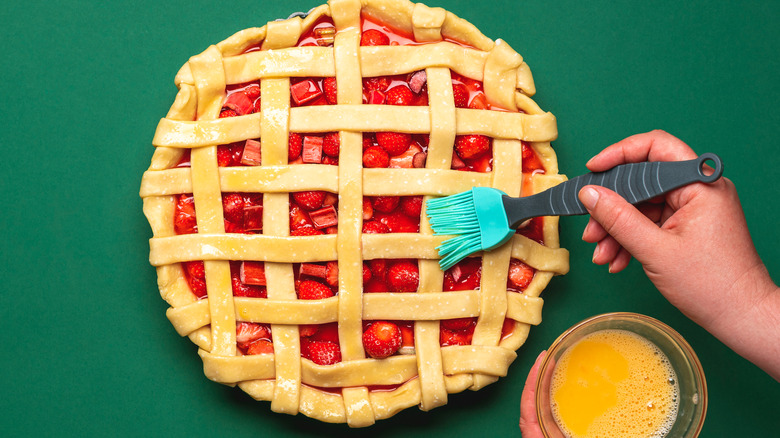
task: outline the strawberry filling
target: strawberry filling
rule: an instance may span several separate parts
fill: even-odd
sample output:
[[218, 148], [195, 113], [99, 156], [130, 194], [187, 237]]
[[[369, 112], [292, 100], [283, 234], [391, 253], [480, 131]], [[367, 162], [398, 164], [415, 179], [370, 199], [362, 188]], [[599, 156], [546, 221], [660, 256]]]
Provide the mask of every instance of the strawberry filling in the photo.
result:
[[[363, 136], [363, 168], [422, 168], [426, 165], [429, 135], [394, 132], [365, 132]], [[363, 233], [419, 233], [423, 196], [366, 196], [363, 200]], [[338, 195], [321, 190], [290, 193], [290, 236], [305, 236], [336, 233], [338, 222]], [[428, 106], [427, 74], [422, 70], [401, 75], [363, 78], [363, 104], [371, 105]], [[415, 293], [419, 286], [418, 261], [377, 259], [363, 262], [363, 289], [365, 293]], [[364, 321], [363, 342], [367, 357], [379, 359], [414, 352], [414, 321]], [[339, 164], [340, 133], [325, 133], [289, 133], [288, 164]], [[295, 291], [300, 300], [318, 300], [330, 298], [339, 292], [338, 262], [294, 263]], [[262, 193], [222, 193], [225, 229], [229, 233], [259, 234], [263, 228]], [[319, 365], [330, 365], [341, 361], [337, 323], [300, 325], [301, 355]], [[484, 135], [465, 134], [456, 136], [450, 169], [475, 172], [490, 172], [493, 168], [493, 139]], [[291, 79], [289, 104], [293, 107], [337, 104], [338, 92], [335, 77]], [[239, 297], [267, 298], [264, 262], [230, 261], [233, 295]], [[261, 83], [255, 82], [227, 86], [220, 118], [242, 116], [260, 112], [262, 108]], [[262, 164], [260, 138], [217, 146], [217, 162], [220, 167], [257, 166]], [[237, 346], [242, 354], [265, 354], [274, 352], [270, 325], [241, 321], [236, 326]], [[487, 102], [482, 83], [451, 72], [455, 108], [506, 111]], [[444, 272], [443, 291], [479, 290], [481, 281], [481, 258], [467, 258]], [[420, 45], [411, 36], [363, 17], [362, 22], [362, 46], [395, 45]], [[477, 318], [467, 317], [440, 321], [440, 342], [442, 346], [471, 344]], [[174, 227], [176, 234], [190, 234], [198, 231], [192, 194], [182, 194], [175, 197]], [[332, 46], [337, 32], [331, 20], [325, 16], [300, 38], [298, 46]], [[511, 259], [506, 288], [521, 294], [534, 279], [535, 269], [516, 259]], [[193, 294], [199, 299], [207, 297], [204, 265], [202, 261], [182, 262], [185, 277]], [[522, 164], [524, 195], [528, 196], [532, 175], [545, 172], [543, 162], [532, 148], [523, 141]], [[533, 218], [516, 232], [543, 244], [543, 218]], [[512, 335], [515, 321], [506, 318], [501, 339]], [[176, 167], [190, 167], [190, 153], [187, 149]], [[371, 391], [394, 390], [401, 385], [373, 385]], [[248, 48], [247, 52], [261, 50], [258, 45]]]

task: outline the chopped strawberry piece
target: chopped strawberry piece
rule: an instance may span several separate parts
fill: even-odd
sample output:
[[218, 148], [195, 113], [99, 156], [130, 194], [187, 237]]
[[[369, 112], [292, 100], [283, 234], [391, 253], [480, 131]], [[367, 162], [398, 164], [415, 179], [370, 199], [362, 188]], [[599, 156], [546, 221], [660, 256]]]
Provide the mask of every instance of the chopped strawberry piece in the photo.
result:
[[239, 277], [242, 283], [249, 285], [255, 285], [266, 286], [266, 281], [264, 267], [264, 262], [243, 261], [240, 266]]
[[263, 324], [240, 321], [236, 323], [236, 342], [242, 344], [247, 344], [255, 341], [261, 339], [271, 340], [271, 330], [269, 324]]
[[185, 270], [189, 276], [200, 279], [205, 279], [205, 269], [203, 261], [191, 261], [189, 262], [183, 262], [182, 264]]
[[338, 286], [339, 277], [338, 274], [339, 273], [338, 266], [338, 262], [332, 261], [326, 262], [326, 274], [325, 279], [328, 284], [332, 287]]
[[259, 231], [263, 229], [263, 205], [251, 205], [249, 206], [245, 206], [243, 210], [243, 221], [242, 219], [243, 228], [248, 231]]
[[244, 208], [244, 201], [242, 196], [237, 193], [225, 193], [222, 197], [222, 202], [225, 219], [234, 223], [241, 223], [243, 218]]
[[303, 143], [303, 138], [299, 133], [289, 133], [288, 146], [288, 160], [293, 161], [299, 158], [301, 154]]
[[478, 109], [485, 110], [489, 108], [487, 101], [486, 96], [483, 92], [475, 94], [468, 106], [469, 108], [474, 109]]
[[303, 192], [296, 192], [292, 194], [292, 196], [296, 203], [302, 208], [308, 211], [311, 211], [322, 207], [325, 199], [325, 191], [305, 191]]
[[220, 145], [217, 149], [217, 159], [219, 167], [227, 167], [231, 165], [232, 157], [232, 153], [228, 145]]
[[372, 273], [370, 269], [366, 264], [364, 261], [363, 265], [363, 269], [362, 280], [364, 284], [371, 280], [372, 276]]
[[376, 29], [369, 29], [362, 33], [360, 45], [363, 46], [372, 46], [389, 45], [390, 41], [388, 36]]
[[544, 170], [544, 167], [541, 161], [535, 152], [530, 146], [523, 142], [522, 145], [522, 173], [532, 173], [538, 170]]
[[289, 234], [292, 236], [308, 236], [321, 235], [325, 233], [311, 226], [306, 226], [304, 227], [298, 228], [294, 230]]
[[452, 83], [453, 89], [454, 101], [456, 108], [464, 108], [468, 107], [469, 93], [465, 85], [461, 83]]
[[470, 345], [472, 341], [473, 335], [473, 327], [469, 329], [453, 331], [443, 327], [440, 330], [440, 342], [441, 346], [458, 345]]
[[323, 206], [335, 206], [338, 201], [338, 195], [333, 193], [327, 192], [325, 192], [325, 197], [323, 201]]
[[528, 238], [541, 244], [544, 244], [544, 222], [543, 217], [537, 217], [531, 219], [528, 223], [518, 229], [517, 233], [522, 235]]
[[394, 264], [388, 269], [387, 276], [388, 283], [393, 291], [398, 292], [414, 292], [417, 290], [419, 283], [419, 271], [416, 263], [409, 261], [401, 261]]
[[521, 261], [513, 258], [510, 261], [508, 276], [508, 287], [517, 289], [521, 291], [525, 290], [534, 278], [535, 269]]
[[390, 356], [396, 353], [402, 344], [402, 336], [401, 329], [394, 323], [387, 321], [374, 321], [364, 332], [362, 337], [363, 345], [367, 354], [371, 357], [377, 359], [382, 359]]
[[327, 275], [327, 266], [314, 263], [301, 263], [299, 271], [300, 275], [306, 275], [320, 278], [324, 279]]
[[408, 150], [412, 141], [412, 134], [392, 132], [377, 132], [376, 135], [378, 145], [384, 149], [388, 154], [390, 156], [398, 155]]
[[297, 203], [291, 203], [290, 208], [290, 229], [293, 231], [302, 227], [313, 227], [313, 224], [310, 219], [308, 215]]
[[464, 330], [476, 323], [476, 318], [471, 318], [468, 317], [464, 318], [459, 318], [443, 320], [441, 322], [441, 327], [453, 331]]
[[243, 92], [250, 100], [254, 100], [253, 101], [261, 96], [261, 88], [259, 84], [250, 84], [245, 89], [244, 87]]
[[340, 138], [338, 132], [333, 132], [326, 134], [322, 142], [322, 152], [329, 156], [334, 157], [338, 157], [340, 149]]
[[376, 90], [372, 90], [368, 92], [367, 99], [367, 104], [371, 104], [380, 105], [385, 103], [386, 99], [385, 93], [381, 91]]
[[415, 93], [420, 93], [420, 92], [427, 81], [427, 75], [425, 70], [421, 70], [412, 74], [408, 81], [410, 89]]
[[376, 196], [372, 198], [372, 205], [374, 210], [381, 212], [388, 213], [396, 209], [399, 204], [400, 198], [396, 196]]
[[400, 202], [400, 206], [402, 210], [406, 215], [419, 218], [421, 214], [423, 197], [421, 196], [406, 196], [401, 198]]
[[370, 147], [376, 145], [376, 143], [374, 135], [370, 133], [363, 133], [362, 138], [362, 148], [364, 152]]
[[253, 112], [256, 113], [260, 113], [262, 109], [262, 100], [261, 98], [257, 98], [254, 103], [253, 106]]
[[308, 324], [304, 325], [300, 325], [299, 328], [299, 333], [300, 337], [310, 337], [317, 333], [318, 329], [318, 325], [314, 324]]
[[311, 340], [320, 341], [331, 342], [337, 344], [339, 343], [338, 330], [338, 324], [334, 322], [332, 323], [320, 324], [316, 333]]
[[404, 85], [398, 85], [388, 90], [386, 96], [386, 103], [389, 105], [405, 106], [409, 106], [413, 104], [415, 98], [414, 94], [411, 89]]
[[390, 288], [384, 281], [373, 278], [371, 280], [364, 284], [364, 293], [377, 293], [386, 292], [390, 291]]
[[314, 101], [322, 96], [322, 92], [316, 83], [312, 79], [308, 79], [299, 82], [291, 86], [291, 96], [298, 106]]
[[241, 92], [233, 92], [227, 96], [226, 100], [223, 105], [223, 108], [231, 109], [238, 115], [243, 115], [251, 113], [253, 110], [253, 101], [245, 94]]
[[363, 88], [369, 92], [372, 91], [379, 91], [383, 93], [387, 90], [391, 82], [390, 78], [384, 76], [380, 77], [376, 77], [368, 78], [363, 79]]
[[395, 213], [380, 215], [375, 213], [375, 218], [387, 226], [391, 233], [415, 233], [419, 232], [419, 219], [415, 220], [406, 215], [399, 212], [393, 212]]
[[305, 280], [300, 283], [298, 290], [298, 298], [304, 300], [316, 300], [329, 298], [335, 295], [331, 288], [324, 284], [314, 280]]
[[198, 278], [194, 277], [187, 277], [188, 284], [192, 292], [198, 299], [202, 299], [207, 297], [207, 290], [206, 286], [205, 279]]
[[373, 276], [377, 279], [384, 280], [387, 273], [388, 264], [388, 260], [384, 259], [373, 259], [368, 262], [371, 271]]
[[460, 157], [465, 160], [468, 159], [473, 159], [481, 155], [490, 149], [490, 138], [482, 135], [462, 135], [456, 137], [455, 144], [455, 150]]
[[186, 195], [182, 194], [177, 197], [174, 214], [174, 229], [177, 234], [190, 234], [197, 233], [197, 222], [195, 212], [194, 199], [192, 195]]
[[273, 343], [270, 341], [261, 339], [249, 344], [246, 348], [246, 355], [270, 354], [274, 352]]
[[415, 167], [414, 162], [416, 156], [421, 153], [425, 155], [422, 151], [422, 147], [416, 142], [412, 142], [407, 150], [398, 155], [394, 156], [390, 158], [390, 168], [411, 168]]
[[328, 103], [332, 105], [337, 105], [337, 83], [335, 77], [328, 77], [324, 79], [324, 84], [323, 84], [325, 96]]
[[231, 109], [222, 109], [219, 115], [219, 118], [224, 118], [235, 117], [239, 115], [235, 110]]
[[302, 152], [303, 163], [322, 163], [323, 142], [323, 138], [318, 136], [305, 136], [303, 141]]
[[384, 224], [380, 222], [375, 220], [370, 220], [372, 221], [367, 221], [363, 223], [362, 232], [364, 234], [382, 234], [390, 232], [389, 228]]
[[371, 146], [364, 151], [362, 160], [364, 167], [369, 168], [387, 168], [389, 165], [389, 156], [387, 152], [382, 147], [376, 146]]
[[232, 285], [233, 295], [236, 297], [266, 298], [267, 298], [267, 291], [265, 286], [249, 285], [244, 285], [237, 276], [232, 279]]
[[453, 154], [451, 164], [451, 168], [456, 170], [465, 168], [466, 164], [462, 161], [455, 151], [453, 151]]
[[414, 347], [414, 322], [408, 321], [398, 321], [397, 324], [401, 330], [402, 338], [402, 347]]
[[341, 361], [341, 357], [340, 348], [338, 344], [332, 342], [318, 341], [309, 341], [305, 342], [301, 342], [301, 353], [303, 357], [319, 365], [332, 365]]
[[363, 201], [363, 220], [365, 221], [369, 221], [373, 216], [373, 207], [370, 198], [364, 196]]
[[467, 258], [446, 271], [444, 275], [444, 279], [443, 290], [447, 291], [460, 290], [475, 290], [479, 289], [481, 280], [481, 258]]

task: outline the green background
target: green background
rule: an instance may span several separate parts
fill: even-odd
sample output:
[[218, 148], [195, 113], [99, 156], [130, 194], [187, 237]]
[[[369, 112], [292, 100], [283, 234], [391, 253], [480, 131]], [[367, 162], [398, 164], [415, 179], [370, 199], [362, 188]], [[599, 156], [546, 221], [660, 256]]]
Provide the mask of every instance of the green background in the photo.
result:
[[[562, 244], [571, 251], [571, 273], [554, 279], [545, 293], [544, 322], [533, 330], [506, 378], [480, 391], [451, 395], [449, 404], [427, 413], [411, 408], [364, 431], [270, 412], [268, 402], [255, 402], [239, 390], [207, 381], [194, 345], [177, 335], [165, 317], [166, 306], [158, 294], [154, 269], [147, 264], [149, 227], [142, 214], [138, 188], [153, 151], [150, 138], [175, 97], [174, 74], [188, 58], [239, 30], [316, 6], [320, 1], [246, 1], [216, 2], [175, 0], [166, 2], [6, 1], [0, 7], [0, 120], [1, 253], [0, 436], [294, 436], [371, 434], [377, 436], [517, 436], [518, 404], [525, 377], [536, 356], [570, 325], [588, 316], [609, 311], [637, 311], [660, 319], [684, 334], [702, 359], [708, 381], [710, 401], [703, 437], [778, 436], [780, 385], [684, 317], [660, 296], [635, 262], [624, 272], [613, 276], [590, 262], [593, 246], [579, 240], [586, 217], [561, 219]], [[630, 134], [661, 128], [681, 137], [699, 152], [716, 152], [725, 160], [725, 173], [738, 187], [758, 250], [772, 273], [780, 273], [777, 222], [780, 210], [777, 194], [778, 72], [780, 2], [772, 1], [531, 1], [505, 0], [486, 2], [438, 0], [427, 4], [444, 7], [469, 20], [491, 38], [503, 38], [526, 59], [534, 72], [540, 105], [557, 116], [560, 135], [554, 143], [562, 172], [572, 176], [585, 172], [584, 162], [604, 147]]]

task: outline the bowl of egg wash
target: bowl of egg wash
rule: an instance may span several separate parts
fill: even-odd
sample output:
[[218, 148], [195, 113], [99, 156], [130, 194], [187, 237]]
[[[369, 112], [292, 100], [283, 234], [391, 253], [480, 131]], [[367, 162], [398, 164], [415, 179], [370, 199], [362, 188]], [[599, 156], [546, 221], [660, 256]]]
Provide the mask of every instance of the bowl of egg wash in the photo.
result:
[[697, 437], [701, 431], [707, 408], [707, 388], [702, 366], [694, 351], [681, 335], [667, 325], [653, 318], [635, 313], [620, 312], [598, 315], [587, 319], [573, 326], [553, 342], [540, 366], [536, 386], [536, 410], [540, 426], [546, 438], [632, 437], [667, 437], [682, 438]]

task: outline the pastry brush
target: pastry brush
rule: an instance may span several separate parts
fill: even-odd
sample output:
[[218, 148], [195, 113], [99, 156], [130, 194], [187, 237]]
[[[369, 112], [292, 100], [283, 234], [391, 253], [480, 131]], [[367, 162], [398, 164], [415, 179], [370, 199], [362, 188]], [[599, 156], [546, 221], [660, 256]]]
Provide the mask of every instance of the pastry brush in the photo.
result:
[[[696, 182], [713, 183], [723, 174], [722, 160], [716, 154], [706, 153], [694, 160], [673, 162], [647, 162], [623, 164], [603, 172], [597, 172], [581, 175], [532, 196], [516, 198], [508, 196], [502, 191], [487, 187], [475, 187], [466, 192], [426, 201], [426, 211], [435, 235], [454, 235], [437, 247], [441, 259], [439, 263], [442, 270], [446, 270], [469, 255], [479, 251], [493, 249], [508, 241], [522, 223], [531, 218], [541, 216], [562, 216], [587, 214], [587, 210], [578, 199], [578, 190], [587, 185], [597, 185], [611, 189], [633, 204], [641, 203], [685, 185]], [[704, 165], [709, 161], [713, 163], [714, 171], [706, 175]]]

